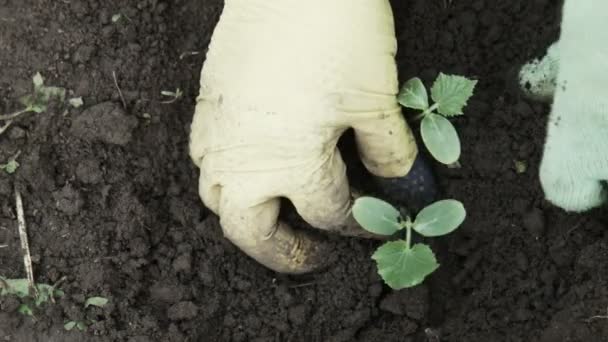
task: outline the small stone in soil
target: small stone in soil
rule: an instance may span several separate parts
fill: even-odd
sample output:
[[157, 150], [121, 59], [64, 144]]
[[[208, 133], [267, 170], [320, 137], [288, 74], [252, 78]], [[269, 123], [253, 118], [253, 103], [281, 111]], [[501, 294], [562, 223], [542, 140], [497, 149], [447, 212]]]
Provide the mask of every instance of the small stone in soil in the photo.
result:
[[394, 291], [387, 295], [380, 303], [380, 309], [384, 311], [390, 312], [396, 315], [406, 315], [412, 319], [419, 320], [423, 318], [428, 310], [428, 290], [424, 285], [420, 285], [413, 288]]
[[545, 228], [545, 219], [544, 214], [542, 210], [538, 208], [534, 208], [527, 212], [523, 216], [523, 224], [526, 229], [535, 237], [539, 237], [543, 236]]
[[180, 302], [172, 306], [168, 309], [167, 314], [168, 318], [173, 321], [186, 320], [192, 319], [197, 316], [198, 312], [198, 308], [193, 302], [189, 301], [183, 301], [185, 302]]
[[289, 308], [288, 314], [288, 318], [291, 323], [297, 325], [301, 325], [305, 323], [306, 323], [307, 318], [309, 310], [307, 306], [303, 304], [301, 304]]

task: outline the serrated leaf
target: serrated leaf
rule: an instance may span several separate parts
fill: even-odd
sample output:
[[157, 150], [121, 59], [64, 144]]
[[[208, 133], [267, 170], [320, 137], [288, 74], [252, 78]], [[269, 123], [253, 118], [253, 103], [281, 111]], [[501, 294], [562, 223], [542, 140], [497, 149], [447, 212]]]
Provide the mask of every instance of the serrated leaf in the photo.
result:
[[103, 307], [104, 306], [108, 303], [108, 299], [103, 297], [90, 297], [92, 298], [88, 298], [85, 303], [85, 308], [86, 308], [91, 305], [99, 307]]
[[68, 102], [73, 108], [77, 108], [81, 107], [84, 103], [82, 97], [76, 97], [74, 98], [70, 98], [68, 101]]
[[440, 72], [431, 89], [431, 96], [433, 100], [438, 106], [437, 111], [441, 114], [447, 116], [463, 115], [463, 109], [469, 98], [473, 95], [473, 91], [477, 83], [477, 80], [470, 80], [462, 76], [452, 75], [446, 75]]
[[400, 229], [402, 228], [399, 222], [401, 216], [398, 210], [388, 203], [379, 199], [372, 197], [361, 197], [356, 199], [352, 209], [353, 216], [358, 223], [366, 230], [373, 233], [383, 235], [392, 235]]
[[40, 87], [44, 84], [44, 80], [40, 72], [37, 72], [33, 77], [33, 82], [35, 89], [39, 88]]
[[453, 164], [459, 159], [461, 152], [461, 147], [459, 138], [455, 128], [445, 117], [437, 114], [428, 114], [423, 119], [421, 123], [421, 134], [423, 142], [433, 157], [440, 162], [447, 165]]
[[414, 109], [425, 110], [429, 107], [427, 90], [422, 82], [419, 78], [415, 77], [406, 82], [403, 86], [398, 96], [398, 100], [401, 105], [405, 107]]
[[439, 267], [433, 252], [428, 246], [421, 244], [414, 245], [411, 249], [407, 249], [407, 243], [402, 240], [387, 242], [376, 250], [372, 257], [377, 263], [378, 272], [388, 286], [394, 289], [400, 289], [415, 286], [423, 282], [425, 278]]
[[426, 237], [433, 237], [445, 235], [452, 232], [460, 226], [466, 217], [466, 211], [462, 203], [456, 200], [450, 199], [446, 199], [434, 203], [426, 207], [418, 213], [413, 225], [413, 229], [420, 234]]

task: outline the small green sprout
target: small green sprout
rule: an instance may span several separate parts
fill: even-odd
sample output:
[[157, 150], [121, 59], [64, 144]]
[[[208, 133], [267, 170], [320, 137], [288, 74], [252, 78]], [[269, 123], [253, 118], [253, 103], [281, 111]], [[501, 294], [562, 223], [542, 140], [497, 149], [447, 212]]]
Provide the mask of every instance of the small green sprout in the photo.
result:
[[462, 76], [450, 75], [440, 73], [431, 88], [431, 97], [434, 101], [434, 105], [429, 105], [427, 90], [421, 80], [415, 77], [407, 81], [403, 86], [398, 96], [398, 101], [402, 106], [422, 111], [417, 118], [421, 119], [421, 133], [423, 142], [433, 157], [440, 162], [447, 165], [457, 162], [460, 157], [461, 149], [460, 141], [455, 128], [447, 118], [463, 115], [463, 109], [471, 95], [478, 81], [470, 80]]
[[85, 308], [89, 307], [91, 305], [99, 307], [103, 307], [104, 306], [108, 303], [108, 299], [103, 297], [91, 297], [87, 299], [85, 303]]
[[65, 294], [54, 286], [43, 284], [37, 284], [33, 295], [30, 291], [28, 279], [7, 279], [0, 276], [0, 296], [14, 295], [21, 299], [28, 298], [34, 299], [31, 303], [24, 303], [19, 306], [18, 311], [24, 315], [33, 316], [33, 312], [32, 305], [38, 307], [47, 302], [54, 302], [54, 298], [63, 296]]
[[174, 91], [167, 91], [165, 90], [161, 91], [161, 95], [169, 97], [172, 99], [165, 101], [160, 102], [163, 103], [167, 104], [175, 102], [183, 96], [183, 93], [180, 88], [176, 88], [176, 90]]
[[[89, 325], [94, 323], [97, 321], [91, 320], [89, 321], [69, 321], [64, 324], [64, 330], [70, 331], [76, 328], [81, 331], [86, 330]], [[108, 299], [104, 297], [91, 297], [86, 300], [84, 305], [85, 309], [90, 306], [103, 307], [108, 303]]]
[[21, 152], [19, 151], [13, 156], [4, 164], [0, 164], [0, 170], [4, 170], [5, 172], [9, 174], [13, 174], [17, 170], [20, 165], [16, 160], [19, 156]]
[[466, 212], [462, 203], [458, 201], [450, 199], [438, 201], [426, 207], [420, 211], [413, 221], [409, 215], [403, 216], [397, 209], [387, 202], [371, 197], [360, 197], [355, 201], [352, 210], [355, 220], [366, 230], [375, 234], [389, 236], [397, 232], [405, 230], [405, 239], [386, 242], [375, 251], [372, 257], [377, 263], [378, 272], [388, 286], [394, 289], [400, 289], [415, 286], [423, 282], [425, 278], [436, 270], [439, 266], [433, 252], [428, 245], [419, 243], [412, 246], [412, 229], [424, 237], [435, 237], [449, 234], [460, 226], [466, 217]]
[[82, 331], [86, 330], [87, 326], [84, 321], [70, 321], [64, 324], [64, 329], [68, 331], [70, 331], [76, 328], [81, 331]]
[[25, 107], [25, 108], [14, 113], [4, 115], [0, 115], [0, 121], [9, 121], [14, 119], [23, 114], [30, 112], [41, 113], [47, 110], [48, 105], [51, 100], [56, 99], [62, 102], [65, 100], [66, 91], [65, 88], [44, 85], [44, 80], [40, 73], [36, 73], [33, 77], [33, 81], [34, 89], [33, 93], [24, 96], [19, 100]]
[[4, 170], [5, 172], [9, 174], [13, 174], [17, 169], [20, 165], [15, 159], [12, 159], [7, 162], [8, 163], [3, 164], [0, 164], [0, 170]]

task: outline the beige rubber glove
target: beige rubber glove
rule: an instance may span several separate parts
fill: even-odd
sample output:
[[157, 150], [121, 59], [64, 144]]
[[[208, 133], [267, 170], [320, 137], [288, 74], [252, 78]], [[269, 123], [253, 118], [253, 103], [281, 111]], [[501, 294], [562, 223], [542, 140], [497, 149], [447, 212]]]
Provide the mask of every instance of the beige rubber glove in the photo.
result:
[[354, 128], [361, 157], [365, 165], [373, 174], [384, 177], [399, 177], [407, 174], [418, 153], [414, 138], [403, 117], [397, 101], [398, 83], [395, 59], [396, 45], [392, 12], [388, 0], [226, 0], [224, 9], [213, 35], [201, 75], [201, 86], [192, 126], [190, 152], [193, 161], [200, 169], [199, 191], [205, 205], [219, 216], [224, 235], [247, 254], [273, 270], [286, 273], [302, 273], [316, 269], [324, 263], [323, 246], [302, 231], [295, 230], [284, 222], [277, 222], [281, 196], [291, 200], [299, 213], [312, 226], [353, 236], [365, 235], [350, 215], [352, 196], [345, 173], [346, 169], [336, 145], [341, 134], [350, 127]]
[[554, 204], [568, 211], [579, 212], [585, 211], [603, 204], [608, 197], [604, 184], [608, 179], [608, 100], [606, 96], [608, 89], [608, 18], [608, 3], [604, 0], [566, 0], [564, 5], [560, 40], [548, 49], [547, 55], [538, 61], [534, 61], [521, 68], [520, 81], [528, 93], [534, 98], [546, 100], [554, 96], [540, 171], [540, 180], [547, 199]]

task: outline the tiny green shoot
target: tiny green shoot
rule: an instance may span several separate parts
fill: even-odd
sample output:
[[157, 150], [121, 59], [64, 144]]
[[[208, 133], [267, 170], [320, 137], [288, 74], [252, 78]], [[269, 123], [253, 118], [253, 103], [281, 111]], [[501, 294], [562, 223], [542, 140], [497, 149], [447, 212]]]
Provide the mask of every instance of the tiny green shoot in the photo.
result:
[[[22, 303], [17, 310], [24, 315], [33, 316], [33, 307], [38, 307], [47, 302], [54, 302], [55, 298], [64, 296], [64, 292], [53, 286], [45, 284], [35, 284], [36, 291], [30, 291], [28, 279], [8, 279], [0, 276], [0, 296], [13, 295], [21, 299], [27, 299], [31, 297], [32, 301], [27, 303]], [[31, 292], [35, 293], [33, 296]]]
[[17, 159], [21, 152], [19, 151], [5, 163], [4, 164], [0, 164], [0, 170], [4, 170], [6, 173], [11, 174], [15, 173], [18, 168], [21, 165], [17, 162], [16, 158]]
[[460, 140], [455, 128], [447, 118], [463, 115], [463, 109], [469, 99], [473, 94], [477, 81], [468, 79], [462, 76], [444, 74], [440, 73], [430, 90], [434, 103], [430, 106], [427, 91], [420, 78], [415, 77], [407, 81], [403, 86], [398, 96], [399, 102], [402, 106], [422, 111], [416, 118], [421, 120], [421, 134], [423, 142], [433, 157], [440, 162], [447, 165], [454, 164], [460, 158], [461, 148]]
[[[69, 321], [64, 324], [64, 330], [70, 331], [76, 328], [81, 331], [85, 331], [89, 325], [95, 323], [94, 319], [89, 321]], [[103, 307], [108, 303], [108, 299], [104, 297], [90, 297], [85, 301], [84, 308], [88, 308], [90, 306]]]
[[38, 72], [32, 78], [34, 88], [32, 93], [21, 97], [19, 101], [26, 107], [14, 113], [4, 115], [0, 115], [0, 121], [9, 121], [14, 119], [21, 115], [29, 112], [40, 113], [45, 112], [51, 100], [56, 99], [62, 102], [65, 100], [66, 91], [65, 88], [44, 85], [44, 80], [41, 74]]
[[15, 159], [12, 159], [7, 162], [8, 163], [3, 164], [0, 164], [0, 170], [4, 170], [5, 172], [9, 174], [13, 174], [17, 169], [20, 165]]
[[405, 230], [405, 238], [393, 241], [386, 242], [375, 251], [372, 257], [377, 263], [378, 272], [387, 285], [394, 289], [401, 289], [416, 286], [423, 282], [425, 278], [436, 270], [439, 265], [433, 252], [428, 245], [422, 243], [412, 244], [412, 230], [425, 237], [437, 237], [451, 233], [460, 226], [465, 219], [466, 212], [462, 203], [452, 199], [438, 201], [422, 209], [414, 219], [408, 215], [403, 215], [389, 203], [373, 197], [361, 197], [355, 200], [352, 210], [355, 220], [366, 230], [376, 234], [388, 236]]
[[104, 297], [91, 297], [87, 299], [85, 303], [85, 308], [89, 307], [91, 305], [99, 307], [103, 307], [104, 306], [108, 303], [108, 299]]
[[81, 331], [87, 330], [86, 329], [87, 327], [85, 322], [81, 321], [70, 321], [64, 324], [64, 329], [68, 331], [70, 331], [76, 328]]
[[123, 14], [118, 13], [113, 15], [112, 14], [111, 21], [114, 23], [118, 22], [121, 19], [122, 15]]
[[176, 90], [174, 91], [169, 91], [165, 90], [161, 91], [161, 95], [169, 97], [171, 97], [171, 99], [170, 100], [162, 101], [161, 103], [169, 104], [174, 102], [181, 98], [183, 95], [183, 93], [180, 88], [176, 88]]

